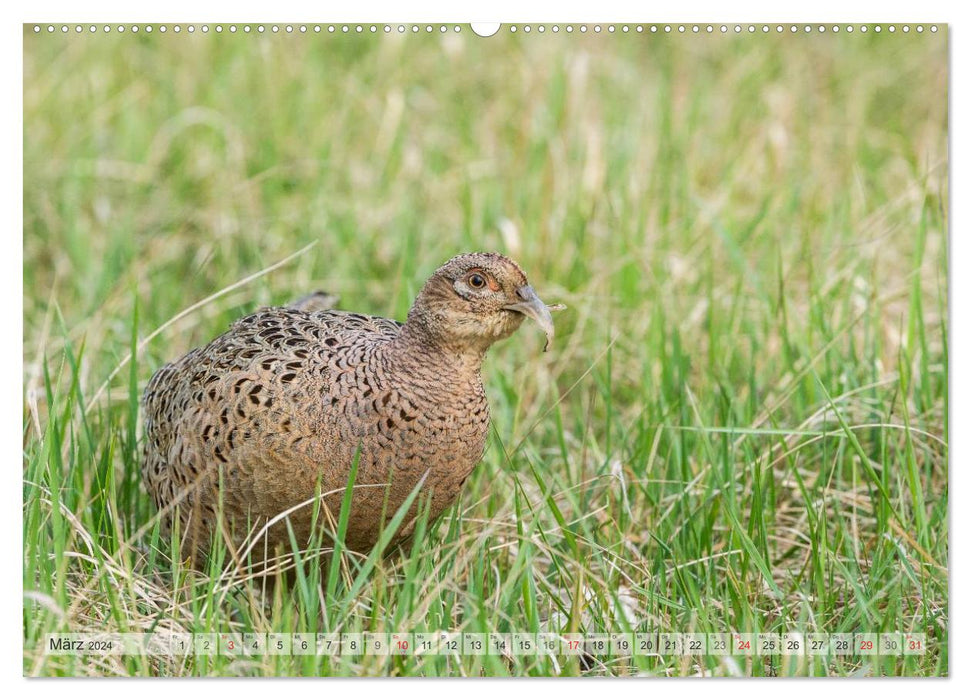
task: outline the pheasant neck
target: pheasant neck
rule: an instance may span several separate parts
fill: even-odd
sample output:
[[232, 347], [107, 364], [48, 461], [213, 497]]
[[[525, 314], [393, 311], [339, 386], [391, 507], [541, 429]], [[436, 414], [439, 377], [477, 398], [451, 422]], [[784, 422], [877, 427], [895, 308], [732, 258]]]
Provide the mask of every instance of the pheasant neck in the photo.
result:
[[388, 345], [389, 355], [394, 361], [408, 369], [432, 371], [440, 375], [443, 381], [450, 381], [453, 376], [457, 379], [464, 376], [479, 374], [485, 354], [485, 349], [466, 345], [459, 347], [444, 340], [410, 319], [402, 328], [400, 334]]

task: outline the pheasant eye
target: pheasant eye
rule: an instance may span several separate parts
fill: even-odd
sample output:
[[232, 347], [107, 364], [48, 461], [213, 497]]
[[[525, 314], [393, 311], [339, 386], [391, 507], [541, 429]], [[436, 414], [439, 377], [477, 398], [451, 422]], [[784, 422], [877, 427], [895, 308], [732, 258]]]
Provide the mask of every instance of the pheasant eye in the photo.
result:
[[475, 289], [479, 289], [483, 288], [486, 284], [486, 280], [481, 274], [477, 273], [472, 273], [468, 278], [468, 282], [469, 286]]

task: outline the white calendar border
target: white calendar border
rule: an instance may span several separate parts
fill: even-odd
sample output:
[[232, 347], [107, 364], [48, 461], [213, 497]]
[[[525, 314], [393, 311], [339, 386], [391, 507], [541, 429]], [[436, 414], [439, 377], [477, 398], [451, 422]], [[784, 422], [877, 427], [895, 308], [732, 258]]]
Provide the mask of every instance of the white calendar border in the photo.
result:
[[[878, 9], [868, 4], [851, 5], [843, 0], [817, 0], [808, 11], [803, 5], [747, 0], [731, 3], [702, 2], [646, 6], [632, 4], [625, 0], [600, 0], [594, 4], [565, 0], [557, 4], [555, 13], [547, 6], [540, 9], [520, 0], [497, 0], [493, 3], [462, 7], [440, 0], [422, 3], [420, 9], [385, 0], [326, 7], [327, 18], [336, 21], [382, 21], [407, 14], [409, 19], [460, 21], [511, 18], [517, 21], [590, 21], [624, 17], [634, 12], [652, 21], [728, 21], [743, 18], [770, 18], [776, 21], [803, 21], [808, 13], [826, 21], [855, 22], [879, 19], [923, 18], [955, 21], [952, 2], [925, 0], [919, 3], [885, 0]], [[32, 20], [67, 18], [88, 21], [123, 18], [127, 21], [159, 21], [157, 6], [90, 0], [82, 5], [61, 1], [15, 5], [3, 26], [8, 29], [7, 40], [1, 44], [4, 54], [3, 87], [11, 95], [15, 114], [4, 119], [7, 135], [22, 134], [22, 56], [19, 25]], [[971, 151], [952, 127], [960, 121], [967, 122], [969, 113], [971, 48], [965, 40], [951, 43], [953, 79], [951, 86], [951, 183], [967, 182], [959, 176], [971, 161]], [[951, 320], [948, 328], [951, 348], [971, 347], [968, 324], [953, 324], [954, 317], [971, 309], [971, 281], [953, 272], [971, 267], [971, 244], [952, 236], [949, 279]], [[16, 343], [0, 347], [5, 394], [0, 425], [6, 454], [13, 455], [18, 448], [22, 408], [19, 393], [12, 389], [22, 381], [22, 351]], [[16, 255], [5, 256], [7, 269], [0, 275], [9, 304], [4, 306], [4, 325], [22, 338], [22, 247]], [[3, 511], [6, 519], [3, 561], [22, 561], [22, 511], [20, 483], [4, 490], [10, 502]], [[264, 19], [269, 12], [287, 17], [315, 17], [322, 12], [318, 3], [281, 1], [271, 6], [244, 0], [234, 5], [233, 13], [243, 19]], [[3, 185], [11, 227], [22, 232], [22, 151], [16, 148], [6, 164]], [[968, 580], [968, 512], [952, 510], [951, 531], [966, 535], [953, 538], [950, 565], [955, 580]], [[951, 367], [950, 407], [954, 425], [964, 424], [971, 395], [971, 371], [955, 363]], [[5, 634], [0, 641], [0, 657], [6, 664], [7, 677], [23, 679], [22, 646], [13, 634]], [[452, 685], [423, 683], [395, 685], [400, 699], [453, 696]], [[19, 566], [8, 566], [0, 588], [6, 601], [21, 601], [23, 583]], [[165, 7], [168, 17], [191, 18], [210, 13], [197, 3], [174, 0]], [[592, 686], [609, 680], [588, 679], [581, 686], [557, 684], [556, 691], [562, 698], [588, 697]], [[491, 683], [464, 683], [463, 700], [493, 699], [495, 688]], [[49, 697], [63, 698], [65, 681], [54, 684], [31, 684], [31, 696], [42, 700]], [[970, 201], [952, 188], [950, 231], [962, 231], [962, 201]], [[94, 681], [100, 695], [130, 698], [130, 685]], [[172, 688], [161, 684], [141, 684], [137, 692], [146, 700], [169, 697]], [[2, 607], [4, 630], [21, 628], [21, 612], [14, 603]], [[818, 691], [811, 683], [792, 683], [785, 687], [788, 698], [814, 697]], [[951, 463], [963, 464], [966, 451], [960, 435], [952, 430]], [[677, 690], [687, 697], [710, 697], [711, 686], [687, 683]], [[950, 658], [965, 658], [967, 634], [949, 642]], [[643, 694], [640, 685], [610, 683], [611, 695]], [[954, 606], [948, 625], [966, 626], [967, 606]], [[186, 686], [213, 692], [212, 679], [182, 679]], [[742, 681], [742, 692], [764, 692], [764, 684]], [[935, 685], [935, 695], [952, 693], [958, 684]], [[952, 472], [952, 484], [967, 483], [968, 475]], [[20, 479], [19, 469], [6, 471], [9, 480]], [[968, 24], [959, 24], [960, 37], [967, 34]], [[532, 692], [541, 681], [529, 681]]]

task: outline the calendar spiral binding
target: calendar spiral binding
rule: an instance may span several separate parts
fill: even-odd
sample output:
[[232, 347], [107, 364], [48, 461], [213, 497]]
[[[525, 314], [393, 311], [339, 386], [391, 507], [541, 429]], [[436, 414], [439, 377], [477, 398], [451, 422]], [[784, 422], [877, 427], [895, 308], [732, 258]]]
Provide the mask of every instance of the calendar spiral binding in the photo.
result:
[[873, 34], [899, 35], [937, 33], [940, 27], [936, 24], [879, 23], [848, 24], [700, 23], [578, 23], [505, 24], [483, 30], [473, 24], [379, 23], [345, 24], [268, 23], [162, 24], [122, 24], [28, 23], [31, 33], [53, 35], [167, 33], [187, 35], [249, 34], [254, 35], [302, 35], [322, 34], [375, 35], [386, 34], [419, 35], [469, 32], [484, 39], [502, 32], [514, 35], [560, 34], [567, 35], [697, 35], [714, 34], [737, 35], [856, 34], [860, 35]]

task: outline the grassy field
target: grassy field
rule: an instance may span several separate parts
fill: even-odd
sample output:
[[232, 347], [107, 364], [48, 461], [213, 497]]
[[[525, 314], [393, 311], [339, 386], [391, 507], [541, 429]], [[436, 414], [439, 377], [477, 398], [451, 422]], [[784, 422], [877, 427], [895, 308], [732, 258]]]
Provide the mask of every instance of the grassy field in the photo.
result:
[[[292, 35], [40, 33], [24, 30], [24, 141], [23, 668], [25, 675], [940, 675], [948, 673], [947, 33], [762, 34], [508, 33], [482, 39], [463, 32]], [[396, 557], [341, 555], [322, 570], [306, 552], [295, 585], [267, 589], [228, 568], [193, 574], [175, 558], [140, 482], [140, 392], [159, 365], [209, 340], [246, 312], [321, 288], [341, 294], [341, 308], [402, 318], [425, 277], [446, 258], [467, 250], [499, 250], [518, 260], [545, 301], [566, 303], [551, 352], [542, 354], [542, 334], [530, 325], [491, 351], [484, 372], [494, 423], [486, 456], [445, 518], [419, 527], [413, 550]], [[300, 632], [437, 631], [923, 632], [928, 653], [902, 657], [330, 657], [326, 656], [65, 658], [44, 653], [44, 634], [57, 631]]]

